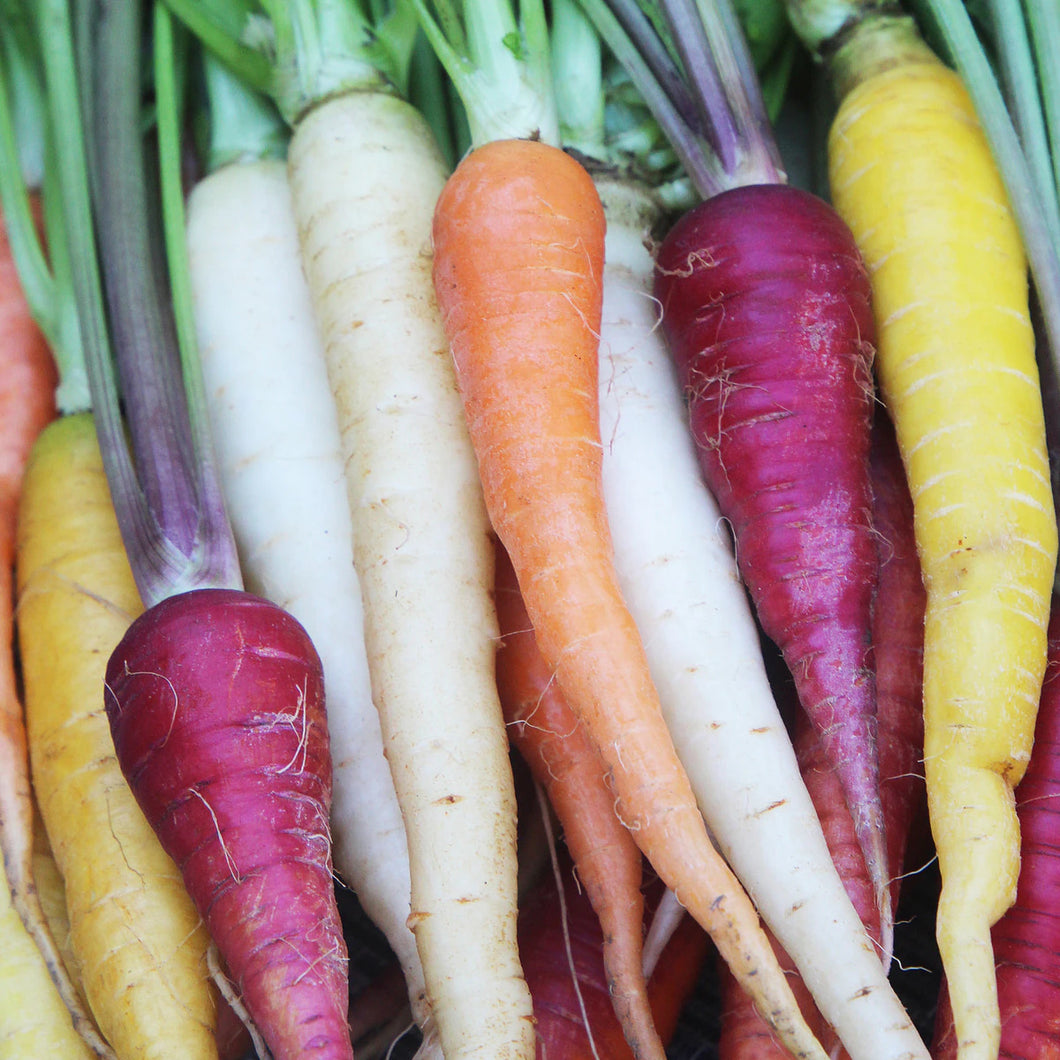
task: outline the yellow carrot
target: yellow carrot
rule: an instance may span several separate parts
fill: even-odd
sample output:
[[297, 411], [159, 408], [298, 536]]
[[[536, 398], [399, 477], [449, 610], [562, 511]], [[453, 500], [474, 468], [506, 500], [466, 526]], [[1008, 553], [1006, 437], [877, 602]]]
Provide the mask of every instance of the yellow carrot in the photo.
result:
[[[83, 414], [61, 418], [43, 431], [29, 459], [21, 504], [17, 564], [19, 639], [23, 668], [31, 770], [41, 812], [65, 887], [71, 944], [92, 1013], [120, 1060], [171, 1060], [175, 1057], [217, 1060], [214, 1031], [216, 1005], [206, 963], [207, 938], [175, 866], [163, 852], [119, 771], [103, 705], [102, 687], [107, 659], [141, 606], [123, 548], [99, 454], [91, 415]], [[52, 1056], [45, 1051], [22, 1055]]]
[[58, 869], [48, 836], [34, 798], [34, 819], [32, 861], [32, 878], [44, 918], [53, 941], [60, 961], [84, 1013], [89, 1011], [81, 982], [81, 976], [76, 957], [70, 947], [70, 924], [67, 910], [64, 881]]
[[878, 334], [877, 370], [882, 393], [894, 419], [914, 502], [916, 536], [927, 594], [924, 663], [925, 765], [931, 823], [943, 881], [936, 929], [957, 1026], [961, 1060], [993, 1060], [998, 1052], [999, 1022], [990, 928], [1015, 898], [1020, 842], [1012, 792], [1028, 764], [1046, 656], [1048, 605], [1057, 557], [1057, 530], [1050, 484], [1024, 252], [1000, 177], [962, 81], [930, 52], [908, 18], [869, 18], [858, 25], [831, 62], [840, 105], [829, 136], [829, 165], [833, 202], [854, 233], [871, 275]]
[[40, 951], [25, 927], [12, 902], [8, 881], [0, 860], [0, 1060], [24, 1060], [29, 1057], [47, 1057], [51, 1060], [91, 1060], [93, 1054], [75, 1028], [67, 1007], [57, 991]]

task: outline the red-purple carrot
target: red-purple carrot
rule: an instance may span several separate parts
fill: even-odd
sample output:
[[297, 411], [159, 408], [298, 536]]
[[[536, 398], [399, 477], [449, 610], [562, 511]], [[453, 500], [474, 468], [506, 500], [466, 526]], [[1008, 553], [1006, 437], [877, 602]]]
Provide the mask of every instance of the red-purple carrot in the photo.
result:
[[[287, 612], [245, 591], [214, 465], [187, 295], [181, 167], [178, 53], [168, 10], [157, 4], [151, 38], [145, 38], [140, 4], [89, 4], [83, 24], [94, 27], [78, 68], [84, 100], [67, 97], [62, 194], [73, 231], [71, 261], [104, 468], [128, 559], [145, 607], [108, 660], [104, 700], [118, 763], [165, 850], [179, 866], [188, 891], [218, 947], [222, 965], [273, 1060], [351, 1060], [346, 952], [333, 884], [328, 823], [332, 778], [320, 661], [305, 631]], [[142, 117], [141, 41], [151, 42], [157, 171], [149, 161]], [[48, 32], [66, 28], [62, 61], [73, 70], [73, 34], [57, 15]], [[159, 245], [155, 223], [160, 210], [167, 239]]]
[[878, 774], [875, 685], [870, 658], [872, 604], [877, 572], [868, 466], [874, 328], [867, 274], [847, 228], [824, 202], [799, 189], [777, 184], [738, 187], [710, 198], [685, 215], [669, 233], [658, 253], [656, 291], [663, 308], [663, 325], [689, 402], [690, 420], [707, 482], [734, 529], [737, 559], [766, 634], [778, 644], [795, 679], [802, 705], [814, 722], [842, 782], [883, 909], [888, 878]]

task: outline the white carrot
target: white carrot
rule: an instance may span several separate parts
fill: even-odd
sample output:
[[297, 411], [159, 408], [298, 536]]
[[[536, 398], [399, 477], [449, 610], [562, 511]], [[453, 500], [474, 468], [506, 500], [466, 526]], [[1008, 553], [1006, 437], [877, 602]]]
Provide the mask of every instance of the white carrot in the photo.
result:
[[497, 630], [492, 600], [492, 549], [485, 506], [431, 282], [430, 230], [434, 205], [447, 173], [420, 114], [399, 98], [377, 93], [356, 93], [321, 104], [297, 126], [290, 148], [291, 183], [307, 269], [340, 418], [353, 517], [356, 562], [364, 594], [369, 661], [388, 755], [407, 829], [411, 863], [412, 921], [446, 1060], [530, 1058], [534, 1050], [530, 998], [519, 964], [515, 933], [516, 879], [514, 790], [493, 670]]
[[407, 844], [369, 682], [359, 582], [353, 564], [353, 540], [336, 413], [301, 263], [284, 160], [261, 159], [224, 165], [198, 183], [189, 197], [187, 219], [189, 262], [204, 383], [223, 486], [248, 588], [289, 610], [309, 631], [324, 666], [334, 779], [331, 821], [335, 867], [389, 943], [404, 971], [415, 1020], [430, 1036], [423, 973], [408, 921], [410, 890]]
[[498, 630], [492, 597], [493, 551], [488, 518], [431, 278], [431, 220], [448, 168], [426, 120], [402, 95], [416, 26], [410, 9], [394, 9], [384, 27], [366, 4], [319, 5], [308, 0], [268, 1], [256, 19], [271, 22], [267, 54], [254, 52], [245, 35], [194, 16], [188, 26], [239, 75], [270, 93], [291, 129], [288, 175], [305, 270], [339, 421], [372, 688], [408, 841], [413, 931], [439, 1040], [447, 1060], [532, 1060], [534, 1045], [531, 998], [520, 966], [516, 935], [517, 902], [516, 800], [494, 667]]
[[600, 381], [604, 484], [618, 573], [627, 602], [641, 631], [668, 725], [713, 836], [768, 924], [795, 961], [820, 1008], [854, 1060], [926, 1057], [925, 1046], [886, 980], [885, 969], [836, 872], [766, 676], [758, 634], [736, 566], [726, 525], [703, 482], [687, 425], [681, 392], [658, 325], [659, 305], [651, 298], [653, 261], [644, 244], [651, 204], [624, 186], [599, 182], [608, 217]]

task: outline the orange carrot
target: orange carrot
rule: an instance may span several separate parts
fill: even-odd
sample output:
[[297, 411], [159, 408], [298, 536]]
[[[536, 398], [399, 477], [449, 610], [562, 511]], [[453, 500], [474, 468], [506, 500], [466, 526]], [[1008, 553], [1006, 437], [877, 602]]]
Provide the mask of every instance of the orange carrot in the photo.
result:
[[509, 557], [498, 543], [495, 597], [502, 642], [496, 661], [498, 689], [511, 741], [525, 760], [559, 820], [578, 876], [602, 927], [603, 962], [607, 975], [611, 1005], [638, 1060], [664, 1060], [665, 1050], [653, 1023], [642, 966], [644, 901], [642, 891], [642, 854], [614, 810], [614, 797], [606, 781], [606, 767], [571, 710], [540, 653]]
[[597, 386], [597, 359], [602, 297], [604, 214], [590, 176], [560, 149], [530, 140], [493, 140], [466, 155], [440, 195], [434, 220], [435, 288], [454, 356], [466, 415], [492, 523], [510, 555], [541, 652], [610, 772], [618, 813], [661, 878], [712, 937], [730, 967], [796, 1057], [825, 1055], [808, 1029], [746, 893], [712, 845], [686, 775], [672, 746], [638, 632], [618, 588], [602, 492]]

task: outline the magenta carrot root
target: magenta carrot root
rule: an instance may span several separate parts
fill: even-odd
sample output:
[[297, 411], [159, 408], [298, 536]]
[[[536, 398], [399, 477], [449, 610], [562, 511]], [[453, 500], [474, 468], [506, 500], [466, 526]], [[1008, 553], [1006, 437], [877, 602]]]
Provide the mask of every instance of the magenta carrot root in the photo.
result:
[[663, 324], [689, 401], [691, 423], [707, 482], [734, 528], [737, 558], [765, 631], [781, 648], [796, 681], [801, 702], [818, 729], [842, 783], [885, 921], [889, 925], [888, 875], [878, 773], [875, 688], [870, 656], [872, 602], [878, 569], [868, 469], [874, 327], [867, 274], [847, 228], [826, 203], [798, 189], [772, 184], [743, 186], [710, 198], [684, 216], [665, 239], [657, 259], [656, 291], [664, 308]]
[[107, 712], [123, 772], [167, 852], [179, 866], [188, 889], [254, 1022], [261, 1028], [275, 1060], [347, 1060], [352, 1057], [347, 1020], [346, 950], [333, 889], [328, 822], [331, 793], [331, 772], [320, 662], [305, 631], [288, 613], [259, 598], [237, 590], [205, 589], [170, 597], [145, 612], [131, 627], [111, 658], [107, 672]]

